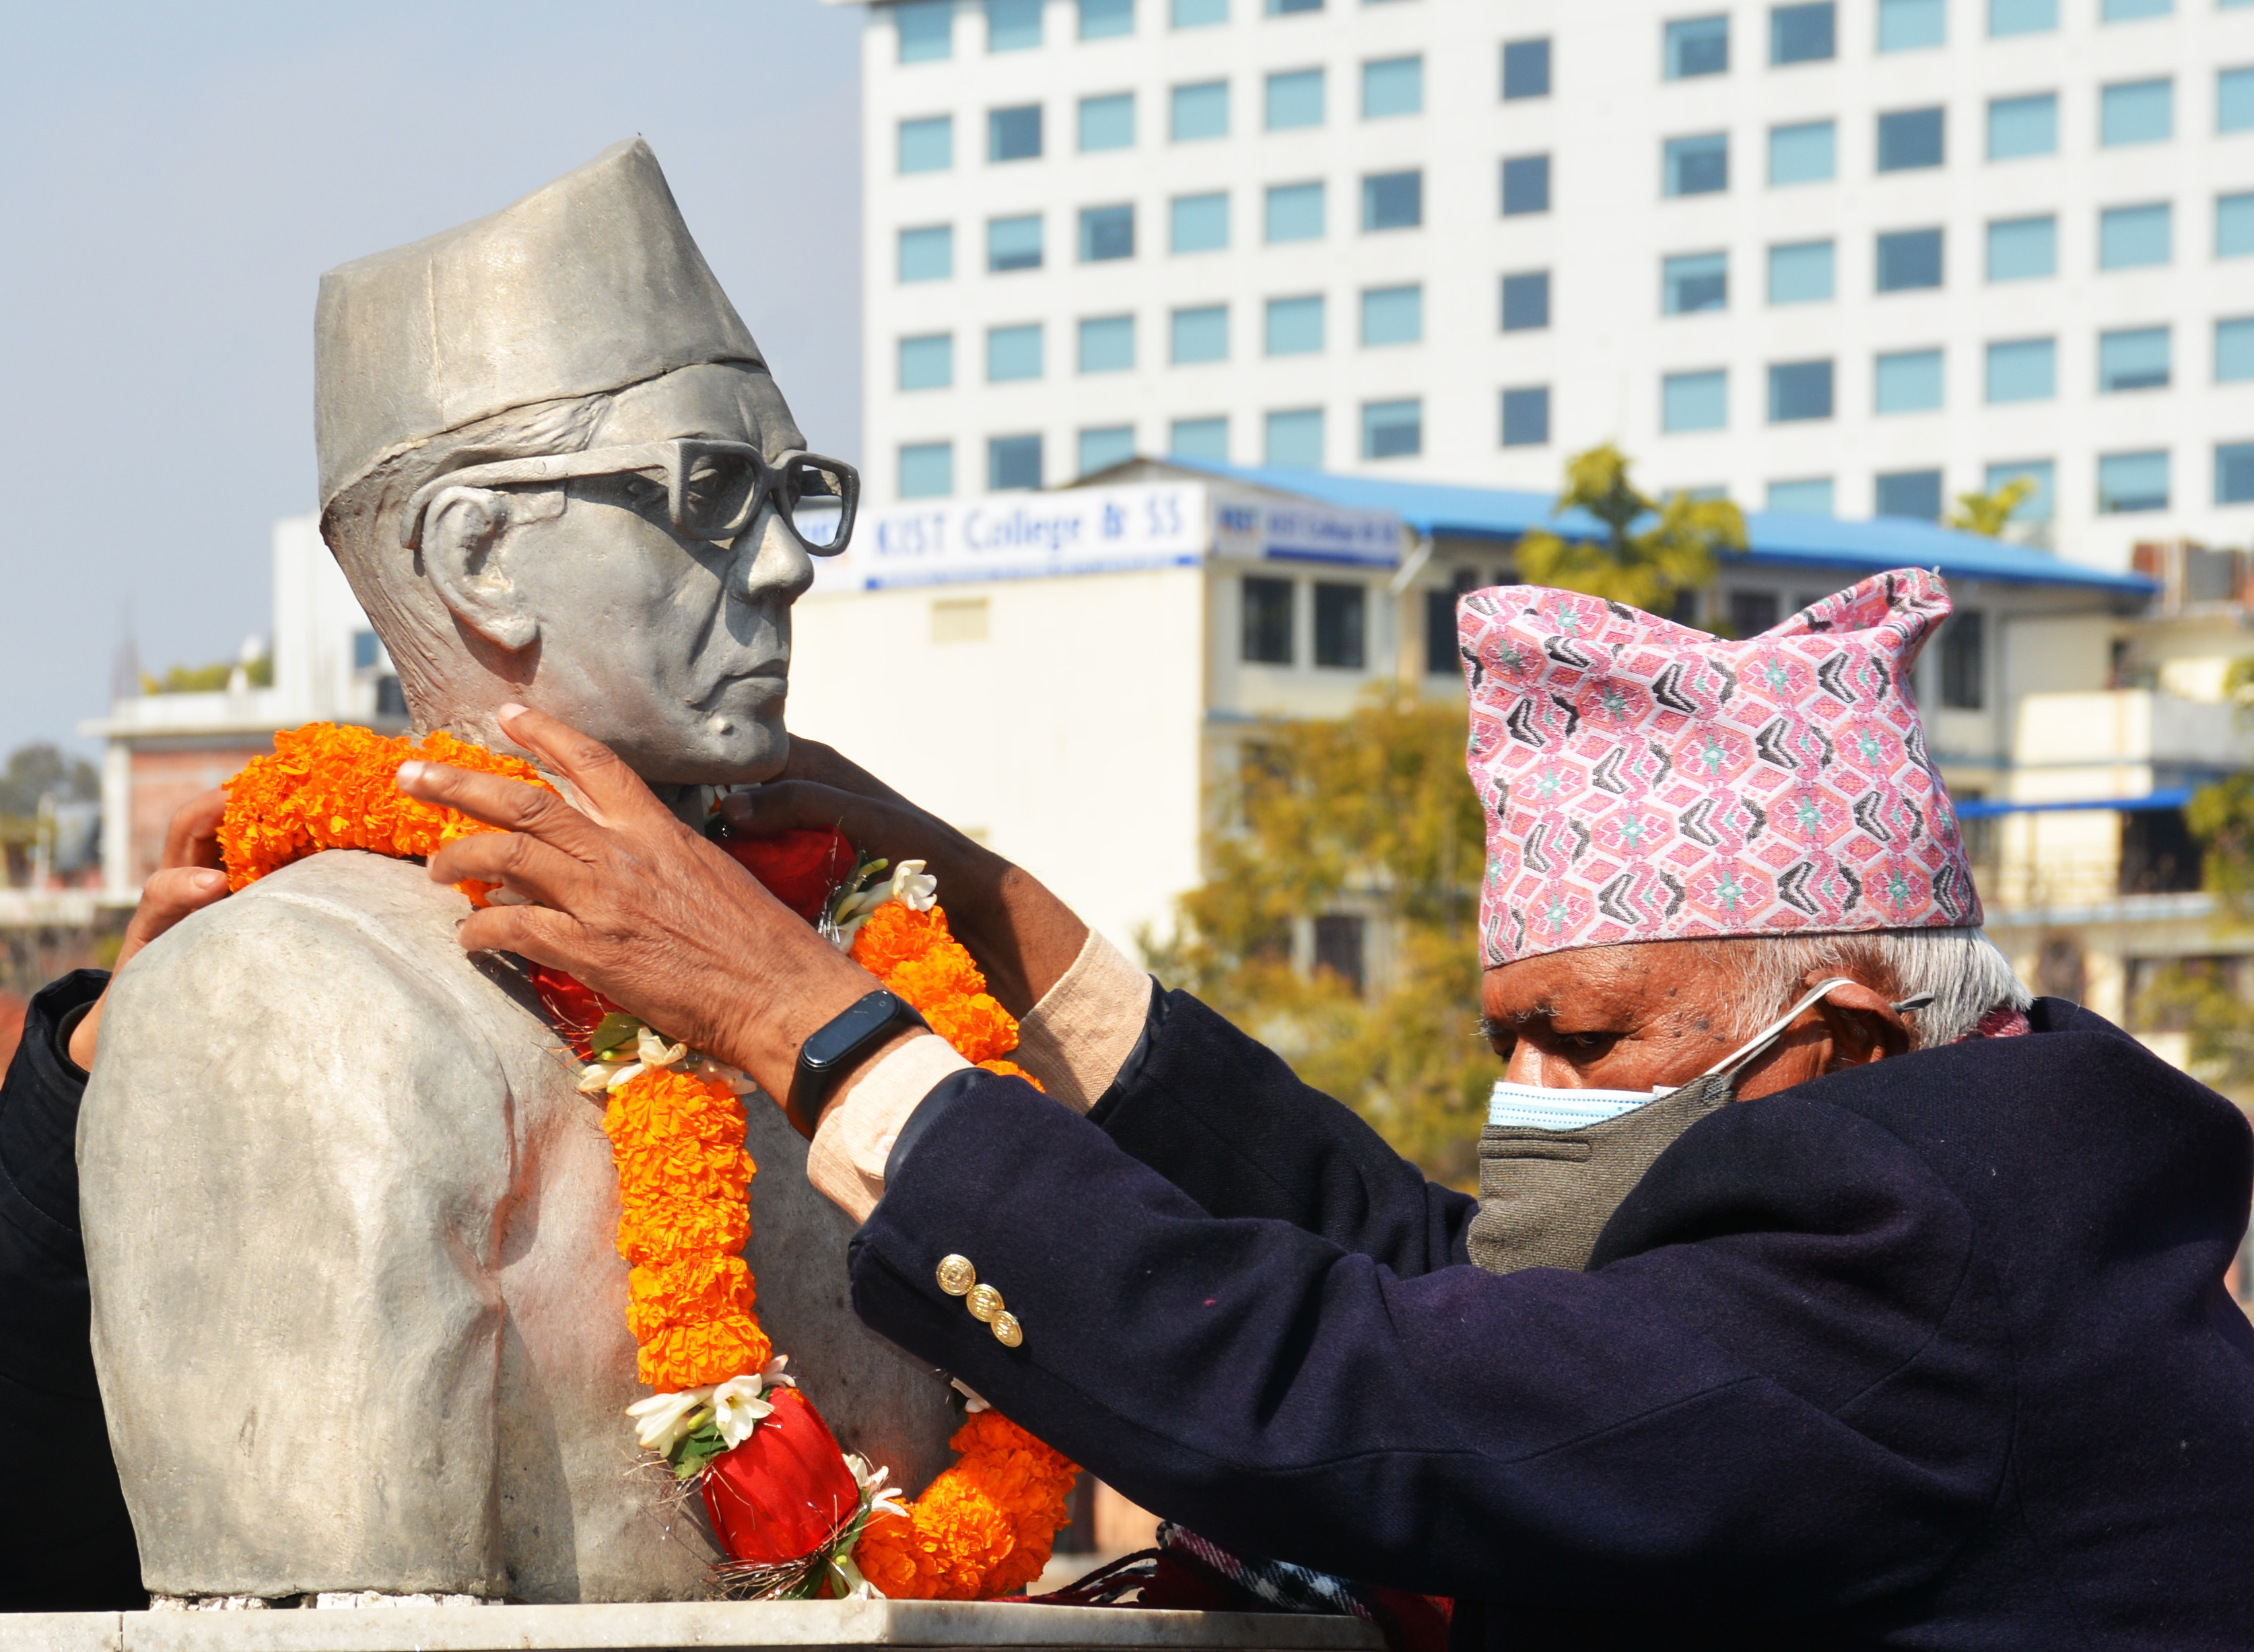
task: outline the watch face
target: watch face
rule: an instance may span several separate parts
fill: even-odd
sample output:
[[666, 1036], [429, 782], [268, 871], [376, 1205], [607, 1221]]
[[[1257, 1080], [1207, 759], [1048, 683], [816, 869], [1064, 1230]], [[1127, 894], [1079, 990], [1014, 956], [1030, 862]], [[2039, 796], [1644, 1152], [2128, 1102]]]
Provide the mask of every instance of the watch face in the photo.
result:
[[814, 1035], [804, 1048], [802, 1058], [809, 1066], [824, 1067], [844, 1058], [872, 1032], [892, 1019], [898, 1001], [892, 993], [879, 990], [858, 1000]]

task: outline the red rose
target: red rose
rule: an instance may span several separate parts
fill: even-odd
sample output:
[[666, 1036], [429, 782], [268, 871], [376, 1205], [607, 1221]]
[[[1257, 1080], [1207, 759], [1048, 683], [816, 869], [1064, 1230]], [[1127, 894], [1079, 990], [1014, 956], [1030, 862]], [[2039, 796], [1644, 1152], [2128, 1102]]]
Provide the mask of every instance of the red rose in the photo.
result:
[[857, 863], [856, 850], [846, 838], [833, 829], [792, 829], [772, 836], [754, 837], [731, 836], [721, 838], [721, 846], [750, 872], [776, 898], [810, 924], [818, 921], [830, 894], [846, 878]]
[[743, 1442], [712, 1460], [702, 1476], [702, 1492], [716, 1532], [732, 1559], [764, 1566], [797, 1561], [815, 1552], [859, 1507], [860, 1488], [834, 1438], [814, 1408], [794, 1388], [769, 1390], [775, 1408]]

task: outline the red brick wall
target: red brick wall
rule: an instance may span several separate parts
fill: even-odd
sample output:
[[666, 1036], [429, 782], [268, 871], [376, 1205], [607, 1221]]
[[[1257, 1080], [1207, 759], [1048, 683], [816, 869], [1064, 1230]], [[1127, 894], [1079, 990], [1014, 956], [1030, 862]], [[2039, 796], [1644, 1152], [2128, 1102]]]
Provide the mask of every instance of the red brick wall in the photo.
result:
[[242, 745], [208, 750], [136, 750], [131, 756], [130, 878], [136, 886], [159, 867], [166, 828], [173, 812], [192, 797], [229, 778], [253, 756], [272, 751], [270, 738], [243, 737]]

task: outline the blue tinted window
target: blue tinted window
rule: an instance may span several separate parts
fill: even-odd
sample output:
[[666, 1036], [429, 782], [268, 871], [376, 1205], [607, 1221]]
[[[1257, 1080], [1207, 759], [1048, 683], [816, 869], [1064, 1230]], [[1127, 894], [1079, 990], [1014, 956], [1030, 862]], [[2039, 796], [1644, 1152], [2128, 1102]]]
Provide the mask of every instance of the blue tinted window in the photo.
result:
[[1986, 279], [1992, 283], [2046, 278], [2056, 274], [2056, 246], [2055, 219], [2047, 216], [1993, 221], [1986, 226]]
[[1769, 512], [1827, 517], [1834, 514], [1834, 482], [1830, 477], [1770, 482], [1767, 488], [1766, 508]]
[[1550, 90], [1550, 42], [1547, 38], [1506, 42], [1502, 49], [1502, 97], [1507, 101], [1548, 96]]
[[1042, 438], [1037, 434], [990, 438], [988, 444], [988, 480], [990, 491], [1036, 490], [1042, 486], [1043, 467]]
[[1039, 323], [988, 329], [986, 336], [987, 378], [990, 383], [1037, 379], [1043, 375], [1044, 365], [1042, 327]]
[[2220, 71], [2217, 77], [2216, 130], [2226, 134], [2254, 129], [2254, 67]]
[[1229, 243], [1228, 199], [1225, 192], [1174, 198], [1169, 204], [1169, 251], [1178, 255], [1226, 249]]
[[2058, 0], [1987, 0], [1988, 32], [1993, 38], [2055, 31], [2058, 25]]
[[1078, 0], [1078, 38], [1083, 40], [1130, 35], [1134, 31], [1134, 0]]
[[1681, 314], [1726, 309], [1727, 300], [1727, 255], [1722, 251], [1670, 257], [1662, 260], [1662, 314]]
[[1422, 444], [1421, 401], [1411, 399], [1365, 403], [1362, 409], [1362, 456], [1368, 460], [1420, 454]]
[[1989, 465], [1984, 472], [1984, 490], [1992, 494], [2013, 481], [2024, 481], [2029, 485], [2027, 492], [2011, 513], [2011, 522], [2032, 523], [2049, 522], [2053, 514], [2054, 466], [2050, 459], [2002, 462]]
[[1325, 119], [1324, 72], [1320, 67], [1267, 75], [1264, 84], [1264, 124], [1268, 130], [1278, 130], [1320, 126]]
[[1320, 11], [1323, 9], [1323, 0], [1265, 0], [1264, 10], [1269, 16], [1278, 16]]
[[2172, 381], [2170, 330], [2164, 326], [2106, 332], [2100, 334], [2098, 355], [2100, 392], [2109, 394], [2166, 388]]
[[1773, 66], [1831, 60], [1836, 54], [1835, 5], [1828, 0], [1817, 4], [1796, 4], [1773, 7], [1770, 13], [1770, 61]]
[[2166, 510], [2170, 494], [2169, 455], [2165, 450], [2100, 456], [2097, 467], [2098, 510], [2104, 514]]
[[1664, 78], [1675, 80], [1727, 73], [1729, 66], [1729, 19], [1724, 15], [1669, 22], [1664, 26]]
[[1417, 344], [1423, 340], [1423, 310], [1421, 284], [1366, 290], [1361, 295], [1361, 343], [1366, 346]]
[[1665, 375], [1662, 388], [1662, 429], [1669, 434], [1724, 429], [1727, 421], [1726, 372], [1714, 370]]
[[1078, 326], [1077, 371], [1084, 374], [1131, 370], [1135, 365], [1135, 323], [1132, 314], [1082, 319]]
[[1043, 0], [986, 0], [989, 52], [997, 52], [1038, 48], [1042, 43]]
[[1550, 155], [1544, 154], [1505, 158], [1501, 169], [1501, 212], [1505, 216], [1546, 213], [1550, 207]]
[[1880, 292], [1935, 288], [1942, 284], [1943, 260], [1942, 232], [1938, 229], [1894, 232], [1880, 235], [1876, 241], [1875, 288]]
[[2106, 146], [2123, 146], [2167, 141], [2173, 136], [2172, 81], [2165, 78], [2105, 86], [2101, 92], [2101, 144]]
[[1942, 474], [1936, 469], [1880, 474], [1873, 479], [1873, 515], [1937, 521], [1942, 509]]
[[898, 239], [898, 279], [903, 283], [950, 279], [954, 272], [952, 226], [942, 225], [900, 230]]
[[1550, 391], [1547, 386], [1503, 389], [1501, 398], [1501, 445], [1507, 447], [1546, 445], [1550, 438]]
[[1264, 213], [1264, 236], [1269, 244], [1320, 239], [1326, 233], [1325, 186], [1320, 182], [1272, 186], [1265, 192]]
[[898, 170], [902, 175], [947, 170], [952, 166], [952, 117], [942, 116], [900, 122], [898, 128]]
[[1830, 301], [1835, 296], [1835, 267], [1834, 243], [1829, 240], [1777, 245], [1768, 248], [1768, 302], [1774, 305]]
[[1264, 351], [1270, 356], [1318, 353], [1323, 349], [1325, 340], [1325, 299], [1320, 294], [1267, 300], [1264, 314]]
[[1042, 152], [1042, 116], [1040, 104], [990, 110], [989, 115], [989, 163], [1004, 163], [1039, 158]]
[[1190, 142], [1226, 137], [1229, 126], [1228, 84], [1225, 80], [1175, 87], [1171, 92], [1169, 136], [1173, 142]]
[[910, 499], [948, 496], [953, 493], [952, 445], [949, 442], [901, 445], [898, 457], [900, 498]]
[[1421, 225], [1421, 172], [1411, 171], [1365, 176], [1362, 181], [1362, 227], [1365, 234], [1414, 228]]
[[[2174, 9], [2174, 0], [2102, 0], [2101, 18], [2106, 24], [2170, 15]], [[2224, 0], [2226, 6], [2231, 1]]]
[[354, 632], [352, 640], [353, 664], [355, 670], [373, 670], [377, 667], [382, 653], [380, 636], [371, 629]]
[[1829, 360], [1771, 365], [1768, 370], [1768, 418], [1772, 424], [1828, 419], [1833, 413], [1833, 363]]
[[2218, 505], [2254, 502], [2254, 443], [2218, 444], [2215, 451], [2214, 502]]
[[1225, 360], [1228, 354], [1228, 311], [1226, 305], [1211, 305], [1173, 310], [1170, 318], [1170, 360], [1173, 365], [1190, 365]]
[[1132, 258], [1135, 251], [1134, 210], [1131, 203], [1081, 209], [1079, 215], [1079, 258], [1082, 263]]
[[1367, 120], [1421, 114], [1423, 107], [1423, 66], [1420, 55], [1367, 62], [1362, 66], [1362, 115]]
[[1134, 97], [1130, 92], [1082, 99], [1078, 105], [1078, 147], [1083, 153], [1130, 148], [1135, 141]]
[[949, 388], [953, 381], [952, 334], [943, 333], [901, 339], [899, 342], [897, 385], [902, 392]]
[[2100, 269], [2111, 270], [2167, 264], [2172, 259], [2171, 208], [2166, 202], [2144, 206], [2108, 209], [2100, 214]]
[[1264, 422], [1264, 463], [1280, 468], [1320, 469], [1324, 458], [1324, 416], [1320, 408], [1277, 411], [1267, 414]]
[[1501, 283], [1501, 329], [1505, 332], [1546, 329], [1550, 324], [1550, 293], [1549, 271], [1542, 270], [1505, 275]]
[[2254, 192], [2220, 196], [2216, 202], [2216, 256], [2219, 258], [2244, 256], [2254, 253]]
[[1135, 456], [1134, 427], [1127, 425], [1082, 430], [1077, 436], [1077, 474], [1087, 476], [1123, 463]]
[[1985, 352], [1985, 400], [1992, 404], [2051, 400], [2055, 395], [2055, 342], [2050, 338], [1992, 342]]
[[1773, 187], [1830, 180], [1836, 175], [1836, 146], [1834, 122], [1825, 121], [1771, 127], [1768, 136], [1768, 182]]
[[1228, 422], [1224, 416], [1172, 420], [1169, 428], [1168, 453], [1184, 458], [1218, 463], [1228, 462]]
[[2057, 150], [2057, 101], [2055, 94], [2045, 93], [1990, 101], [1987, 108], [1987, 159], [1997, 161], [2052, 154]]
[[1944, 111], [1941, 107], [1884, 113], [1877, 117], [1877, 170], [1881, 172], [1941, 166], [1944, 159]]
[[906, 63], [947, 60], [952, 55], [953, 0], [905, 0], [892, 8], [897, 36], [898, 62]]
[[1937, 410], [1942, 405], [1944, 390], [1943, 355], [1936, 349], [1880, 354], [1874, 363], [1873, 411], [1883, 416]]
[[1667, 140], [1663, 150], [1663, 193], [1670, 198], [1726, 191], [1728, 186], [1728, 138], [1725, 132]]
[[2254, 380], [2254, 318], [2230, 318], [2216, 323], [2214, 377], [2217, 382], [2231, 382]]
[[1042, 218], [1037, 214], [992, 220], [987, 225], [987, 268], [992, 273], [1040, 268], [1043, 262]]
[[1170, 24], [1176, 30], [1194, 29], [1225, 24], [1228, 19], [1228, 0], [1170, 0]]
[[1879, 0], [1878, 50], [1882, 52], [1942, 46], [1946, 42], [1946, 0]]

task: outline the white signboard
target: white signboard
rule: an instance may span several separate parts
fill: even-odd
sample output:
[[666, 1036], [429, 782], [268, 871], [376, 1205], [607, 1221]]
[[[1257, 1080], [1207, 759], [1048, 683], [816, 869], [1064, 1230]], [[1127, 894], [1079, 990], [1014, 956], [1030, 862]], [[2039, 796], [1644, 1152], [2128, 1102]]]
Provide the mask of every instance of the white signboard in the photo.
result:
[[840, 557], [816, 559], [818, 587], [830, 591], [1076, 574], [1196, 564], [1209, 556], [1391, 566], [1400, 560], [1400, 519], [1382, 512], [1341, 509], [1312, 502], [1222, 496], [1205, 483], [1182, 482], [1020, 494], [863, 509], [849, 548]]

